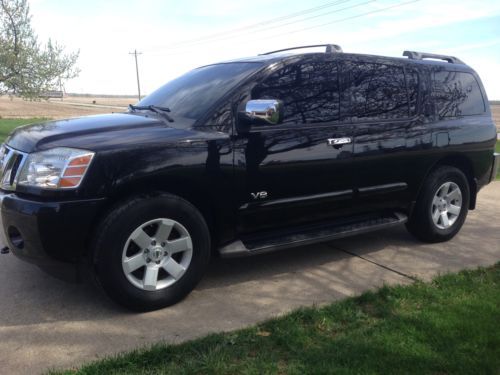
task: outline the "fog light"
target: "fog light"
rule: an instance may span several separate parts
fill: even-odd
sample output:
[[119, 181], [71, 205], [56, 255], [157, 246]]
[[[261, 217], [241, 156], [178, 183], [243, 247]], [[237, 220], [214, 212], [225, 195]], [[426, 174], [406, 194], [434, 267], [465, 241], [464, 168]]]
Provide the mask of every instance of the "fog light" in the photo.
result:
[[7, 231], [7, 235], [8, 235], [10, 241], [15, 248], [21, 250], [24, 248], [24, 240], [21, 234], [17, 228], [12, 226], [10, 226]]

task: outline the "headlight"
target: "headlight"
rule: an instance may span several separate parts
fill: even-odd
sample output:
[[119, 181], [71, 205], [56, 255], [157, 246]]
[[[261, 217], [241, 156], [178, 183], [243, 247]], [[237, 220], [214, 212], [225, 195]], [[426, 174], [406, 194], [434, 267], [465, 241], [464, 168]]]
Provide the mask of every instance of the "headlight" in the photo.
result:
[[37, 187], [48, 189], [66, 189], [77, 188], [82, 181], [89, 167], [94, 156], [93, 152], [83, 150], [68, 148], [55, 148], [50, 150], [34, 153], [29, 155], [19, 175], [18, 181], [18, 185]]
[[6, 154], [6, 149], [4, 145], [5, 144], [0, 144], [0, 176], [2, 173], [2, 171], [4, 163], [4, 158]]
[[6, 149], [3, 143], [1, 144], [0, 145], [0, 161], [2, 160], [4, 155], [5, 155], [6, 151]]

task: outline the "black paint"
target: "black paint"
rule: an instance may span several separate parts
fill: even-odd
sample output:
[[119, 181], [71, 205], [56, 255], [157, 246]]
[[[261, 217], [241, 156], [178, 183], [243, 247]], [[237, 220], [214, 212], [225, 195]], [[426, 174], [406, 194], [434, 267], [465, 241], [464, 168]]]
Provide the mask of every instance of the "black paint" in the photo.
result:
[[[209, 222], [216, 246], [222, 246], [242, 236], [262, 231], [390, 209], [409, 212], [428, 173], [437, 163], [451, 163], [463, 169], [469, 176], [473, 194], [488, 182], [491, 174], [496, 133], [484, 89], [477, 74], [467, 65], [338, 53], [266, 56], [202, 68], [165, 86], [140, 103], [169, 106], [173, 124], [149, 110], [56, 121], [20, 128], [6, 141], [11, 147], [28, 153], [56, 147], [74, 147], [97, 152], [92, 167], [80, 188], [75, 191], [57, 192], [21, 187], [14, 193], [5, 192], [2, 213], [5, 227], [16, 226], [25, 239], [24, 250], [13, 249], [16, 255], [39, 264], [74, 264], [80, 262], [102, 215], [114, 204], [131, 195], [144, 192], [167, 191], [184, 197], [197, 206]], [[285, 105], [284, 122], [278, 126], [264, 125], [244, 128], [237, 125], [237, 114], [249, 99], [279, 98]], [[329, 146], [326, 139], [349, 137], [353, 142], [337, 147]], [[267, 198], [256, 201], [251, 193], [267, 191]], [[211, 84], [204, 91], [202, 78]], [[183, 92], [183, 82], [189, 82]]]

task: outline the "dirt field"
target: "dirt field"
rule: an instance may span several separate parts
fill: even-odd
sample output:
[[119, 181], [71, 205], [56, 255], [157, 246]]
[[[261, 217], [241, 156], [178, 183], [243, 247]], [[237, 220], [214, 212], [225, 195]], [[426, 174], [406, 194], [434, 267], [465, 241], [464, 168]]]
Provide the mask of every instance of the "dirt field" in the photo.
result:
[[[137, 97], [123, 98], [89, 97], [79, 97], [69, 96], [64, 98], [64, 100], [56, 99], [51, 99], [47, 101], [31, 102], [16, 98], [12, 99], [6, 96], [0, 96], [0, 118], [31, 118], [35, 117], [54, 118], [63, 118], [114, 112], [120, 112], [125, 110], [128, 104], [133, 104], [137, 102]], [[491, 105], [493, 116], [498, 132], [500, 132], [500, 105]]]
[[31, 118], [35, 117], [54, 118], [63, 118], [114, 112], [120, 112], [125, 111], [128, 104], [132, 104], [137, 102], [137, 97], [127, 98], [112, 98], [90, 97], [65, 97], [62, 101], [59, 99], [54, 99], [38, 101], [27, 101], [17, 98], [10, 98], [7, 96], [0, 96], [0, 118]]

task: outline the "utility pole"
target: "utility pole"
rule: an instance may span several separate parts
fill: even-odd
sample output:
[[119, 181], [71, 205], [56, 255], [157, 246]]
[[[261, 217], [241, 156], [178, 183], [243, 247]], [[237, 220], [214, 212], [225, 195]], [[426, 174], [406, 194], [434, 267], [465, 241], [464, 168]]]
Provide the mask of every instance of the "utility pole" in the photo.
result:
[[128, 53], [131, 55], [134, 55], [135, 59], [136, 71], [137, 81], [138, 95], [139, 101], [141, 100], [140, 83], [139, 77], [138, 62], [137, 55], [143, 54], [141, 52], [137, 52], [136, 48], [133, 52]]

